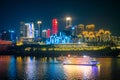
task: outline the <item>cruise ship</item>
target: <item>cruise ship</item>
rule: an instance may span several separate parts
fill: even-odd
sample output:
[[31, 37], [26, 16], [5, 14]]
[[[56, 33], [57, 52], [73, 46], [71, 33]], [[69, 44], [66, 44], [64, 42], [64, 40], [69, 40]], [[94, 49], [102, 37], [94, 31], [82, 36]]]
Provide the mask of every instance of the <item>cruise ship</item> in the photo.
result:
[[83, 56], [69, 56], [65, 58], [64, 57], [62, 61], [63, 65], [75, 65], [88, 66], [96, 66], [101, 64], [95, 59], [85, 55]]

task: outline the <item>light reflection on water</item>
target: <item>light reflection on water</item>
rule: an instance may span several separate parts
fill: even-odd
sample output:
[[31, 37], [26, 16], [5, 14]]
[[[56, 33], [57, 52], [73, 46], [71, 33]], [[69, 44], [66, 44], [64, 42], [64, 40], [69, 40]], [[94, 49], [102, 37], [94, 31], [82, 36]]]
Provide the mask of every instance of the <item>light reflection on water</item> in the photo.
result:
[[64, 71], [67, 77], [67, 80], [72, 80], [77, 78], [78, 80], [78, 78], [83, 80], [84, 78], [84, 80], [88, 79], [92, 79], [93, 80], [97, 79], [98, 74], [98, 70], [97, 66], [86, 66], [72, 65], [64, 65]]
[[17, 71], [16, 68], [17, 68], [16, 66], [16, 62], [15, 57], [12, 56], [9, 62], [8, 67], [8, 75], [10, 78], [11, 79], [16, 79], [17, 72], [16, 74]]
[[[25, 79], [26, 80], [79, 80], [77, 79], [82, 80], [112, 80], [117, 79], [119, 76], [117, 78], [114, 76], [117, 75], [119, 75], [119, 72], [115, 72], [116, 71], [120, 71], [120, 68], [117, 66], [120, 66], [120, 58], [115, 59], [109, 58], [97, 58], [97, 60], [102, 64], [99, 66], [89, 66], [71, 65], [64, 65], [60, 62], [57, 61], [56, 58], [50, 57], [42, 57], [44, 58], [36, 57], [24, 57], [18, 56], [20, 57], [8, 56], [0, 56], [0, 80], [4, 80], [9, 79], [13, 80], [17, 79], [21, 80]], [[115, 75], [113, 74], [115, 73]]]

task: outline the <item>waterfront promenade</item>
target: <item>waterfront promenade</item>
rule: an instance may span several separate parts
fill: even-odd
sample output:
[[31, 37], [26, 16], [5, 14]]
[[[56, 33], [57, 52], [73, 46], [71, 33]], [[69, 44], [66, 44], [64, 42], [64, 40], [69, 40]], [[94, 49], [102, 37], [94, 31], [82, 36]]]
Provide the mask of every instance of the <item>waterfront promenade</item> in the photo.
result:
[[27, 45], [17, 46], [10, 47], [7, 51], [7, 53], [17, 55], [24, 55], [39, 56], [58, 56], [71, 54], [72, 55], [78, 55], [82, 56], [82, 55], [97, 56], [95, 57], [100, 56], [115, 56], [119, 55], [119, 51], [120, 53], [119, 49], [113, 46], [114, 47], [106, 46], [89, 46], [77, 44], [57, 44], [51, 45], [53, 44], [49, 45], [47, 45], [43, 44], [45, 45], [28, 44]]

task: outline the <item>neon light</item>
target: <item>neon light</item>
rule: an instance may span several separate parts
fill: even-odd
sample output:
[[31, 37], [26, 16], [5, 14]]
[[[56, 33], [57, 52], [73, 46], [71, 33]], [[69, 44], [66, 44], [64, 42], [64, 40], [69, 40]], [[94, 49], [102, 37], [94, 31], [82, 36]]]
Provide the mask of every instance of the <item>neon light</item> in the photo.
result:
[[55, 17], [52, 21], [52, 34], [57, 34], [58, 32], [58, 23], [56, 18]]

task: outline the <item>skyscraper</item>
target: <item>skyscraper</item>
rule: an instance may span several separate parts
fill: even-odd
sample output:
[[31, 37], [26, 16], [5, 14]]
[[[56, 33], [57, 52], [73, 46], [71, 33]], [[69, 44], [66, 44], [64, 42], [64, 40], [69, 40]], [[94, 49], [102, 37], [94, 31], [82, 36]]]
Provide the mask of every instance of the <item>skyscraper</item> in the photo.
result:
[[70, 17], [66, 17], [66, 29], [70, 28], [72, 25], [72, 18]]
[[47, 38], [51, 37], [50, 36], [50, 29], [48, 29], [47, 32]]
[[26, 31], [26, 35], [27, 33], [26, 37], [29, 38], [34, 38], [34, 24], [32, 23], [26, 23], [25, 26], [27, 28]]
[[29, 39], [34, 38], [34, 23], [33, 22], [27, 23], [22, 22], [20, 29], [20, 39]]
[[38, 26], [38, 37], [41, 37], [41, 30], [42, 32], [41, 27], [42, 21], [39, 21], [37, 22]]
[[42, 30], [42, 36], [43, 38], [47, 38], [47, 30]]
[[58, 23], [56, 18], [55, 17], [52, 21], [52, 34], [57, 34], [58, 32]]
[[25, 23], [24, 22], [20, 22], [20, 39], [23, 37], [25, 37]]

